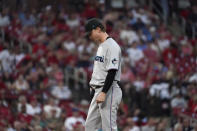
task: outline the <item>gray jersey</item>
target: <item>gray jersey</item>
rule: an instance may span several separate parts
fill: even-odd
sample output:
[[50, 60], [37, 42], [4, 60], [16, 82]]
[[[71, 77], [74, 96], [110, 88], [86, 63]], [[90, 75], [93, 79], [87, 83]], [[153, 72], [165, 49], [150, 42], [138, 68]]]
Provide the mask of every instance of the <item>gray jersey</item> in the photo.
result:
[[92, 76], [90, 83], [91, 86], [95, 85], [99, 86], [103, 86], [108, 72], [111, 69], [116, 69], [118, 70], [116, 74], [115, 79], [116, 81], [120, 81], [121, 69], [121, 50], [119, 46], [112, 38], [108, 38], [108, 39], [104, 41], [104, 42], [100, 44], [97, 51], [96, 56], [94, 60], [94, 66]]

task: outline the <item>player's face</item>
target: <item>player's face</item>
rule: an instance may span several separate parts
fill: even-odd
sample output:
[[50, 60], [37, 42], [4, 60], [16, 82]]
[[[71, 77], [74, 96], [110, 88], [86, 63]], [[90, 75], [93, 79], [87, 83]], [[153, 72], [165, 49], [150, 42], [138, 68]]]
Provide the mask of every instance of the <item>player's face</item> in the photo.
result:
[[90, 40], [95, 41], [93, 42], [99, 43], [100, 41], [100, 29], [98, 28], [93, 30], [92, 31], [89, 36]]

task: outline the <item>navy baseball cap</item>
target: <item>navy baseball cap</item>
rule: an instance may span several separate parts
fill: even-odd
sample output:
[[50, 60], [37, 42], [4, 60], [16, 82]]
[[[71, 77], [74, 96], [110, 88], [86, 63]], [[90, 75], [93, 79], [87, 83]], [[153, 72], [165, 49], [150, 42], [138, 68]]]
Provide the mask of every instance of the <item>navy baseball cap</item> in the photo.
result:
[[102, 31], [103, 29], [104, 31], [104, 27], [102, 23], [99, 19], [95, 18], [91, 18], [93, 19], [90, 19], [86, 22], [85, 27], [85, 33], [86, 31], [85, 36], [87, 38], [89, 38], [89, 34], [90, 35], [92, 30], [98, 28], [96, 27], [100, 27]]

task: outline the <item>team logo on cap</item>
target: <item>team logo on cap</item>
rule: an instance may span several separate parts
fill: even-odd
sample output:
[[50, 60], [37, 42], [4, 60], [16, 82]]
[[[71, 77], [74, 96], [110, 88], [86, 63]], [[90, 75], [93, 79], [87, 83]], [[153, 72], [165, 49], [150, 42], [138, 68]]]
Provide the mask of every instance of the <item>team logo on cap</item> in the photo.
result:
[[112, 61], [112, 64], [115, 64], [113, 65], [117, 64], [118, 60], [117, 61], [115, 57]]

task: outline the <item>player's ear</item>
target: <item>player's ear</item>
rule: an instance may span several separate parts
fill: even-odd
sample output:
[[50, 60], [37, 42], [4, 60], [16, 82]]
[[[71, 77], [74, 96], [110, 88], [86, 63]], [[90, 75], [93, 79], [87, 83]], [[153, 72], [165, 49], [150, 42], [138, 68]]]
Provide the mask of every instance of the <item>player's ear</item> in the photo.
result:
[[101, 32], [101, 28], [99, 27], [97, 27], [96, 30], [100, 33]]

